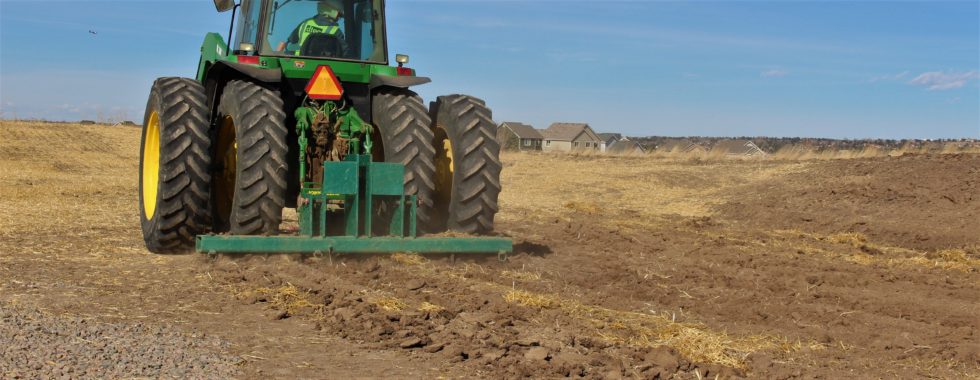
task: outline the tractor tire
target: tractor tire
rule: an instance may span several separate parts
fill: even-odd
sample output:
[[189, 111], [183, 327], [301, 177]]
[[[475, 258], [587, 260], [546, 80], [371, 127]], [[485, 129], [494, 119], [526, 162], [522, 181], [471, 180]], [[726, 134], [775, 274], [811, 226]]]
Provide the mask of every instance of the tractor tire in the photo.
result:
[[141, 139], [139, 194], [141, 226], [145, 243], [149, 251], [156, 253], [173, 253], [187, 251], [194, 246], [196, 235], [205, 233], [211, 228], [211, 212], [209, 203], [210, 177], [209, 167], [211, 163], [208, 112], [204, 87], [193, 79], [169, 77], [157, 79], [152, 85], [145, 113]]
[[215, 212], [216, 231], [237, 235], [273, 235], [279, 232], [288, 181], [288, 152], [286, 118], [279, 92], [245, 81], [236, 80], [226, 83], [217, 108], [217, 131], [214, 150], [215, 170], [212, 196]]
[[492, 113], [481, 99], [465, 95], [439, 96], [432, 104], [430, 112], [435, 116], [433, 146], [436, 151], [436, 222], [442, 227], [449, 230], [468, 233], [485, 234], [493, 231], [494, 216], [498, 210], [498, 196], [501, 189], [500, 182], [501, 164], [499, 158], [499, 145], [495, 137], [496, 126], [492, 120]]
[[404, 89], [386, 88], [375, 94], [372, 103], [373, 122], [376, 126], [376, 137], [380, 137], [383, 157], [376, 157], [379, 161], [399, 163], [405, 166], [404, 186], [406, 194], [417, 196], [418, 204], [416, 215], [417, 225], [422, 232], [433, 232], [432, 214], [434, 207], [433, 197], [435, 168], [434, 161], [435, 149], [429, 144], [433, 137], [430, 127], [431, 119], [420, 97], [414, 92]]

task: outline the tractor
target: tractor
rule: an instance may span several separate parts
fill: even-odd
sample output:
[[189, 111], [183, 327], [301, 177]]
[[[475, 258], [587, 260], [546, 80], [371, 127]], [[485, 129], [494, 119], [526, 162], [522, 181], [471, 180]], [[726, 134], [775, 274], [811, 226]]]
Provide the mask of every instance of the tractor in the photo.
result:
[[[491, 111], [481, 99], [465, 95], [440, 96], [427, 107], [411, 88], [432, 81], [408, 67], [408, 55], [395, 54], [396, 66], [389, 65], [384, 0], [213, 0], [217, 12], [232, 12], [227, 41], [215, 32], [204, 36], [196, 78], [161, 77], [153, 82], [145, 113], [141, 142], [139, 194], [142, 230], [147, 249], [157, 254], [193, 250], [205, 253], [384, 253], [388, 252], [495, 253], [503, 257], [513, 249], [510, 239], [492, 236], [500, 185], [501, 166]], [[283, 209], [296, 208], [296, 225], [283, 227]]]

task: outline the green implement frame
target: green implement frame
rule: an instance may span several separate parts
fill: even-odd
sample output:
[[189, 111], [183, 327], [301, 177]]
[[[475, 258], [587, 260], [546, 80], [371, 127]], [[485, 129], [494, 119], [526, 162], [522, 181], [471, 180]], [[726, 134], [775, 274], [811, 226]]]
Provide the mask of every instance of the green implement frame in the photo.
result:
[[[404, 194], [404, 166], [396, 163], [372, 162], [370, 154], [351, 154], [342, 161], [323, 162], [323, 182], [319, 184], [307, 182], [303, 184], [298, 212], [299, 220], [299, 236], [261, 236], [199, 235], [196, 240], [196, 250], [203, 253], [305, 253], [322, 254], [345, 253], [387, 253], [402, 252], [425, 253], [470, 253], [497, 254], [502, 261], [513, 249], [512, 241], [506, 238], [488, 237], [417, 237], [415, 221], [417, 204], [415, 196]], [[380, 211], [387, 225], [378, 225], [374, 219]]]
[[392, 237], [351, 237], [269, 236], [199, 235], [197, 239], [197, 250], [203, 253], [329, 253], [392, 253], [396, 252], [425, 253], [472, 253], [495, 254], [502, 258], [512, 251], [512, 242], [505, 238], [480, 237], [468, 238], [446, 237], [418, 237], [414, 238]]

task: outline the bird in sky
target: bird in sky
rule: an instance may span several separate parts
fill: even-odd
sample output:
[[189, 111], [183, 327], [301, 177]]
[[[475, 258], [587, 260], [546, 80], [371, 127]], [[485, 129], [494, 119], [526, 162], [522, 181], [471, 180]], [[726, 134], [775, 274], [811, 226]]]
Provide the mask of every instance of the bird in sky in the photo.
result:
[[97, 35], [97, 32], [92, 30], [89, 30], [88, 32], [93, 35]]

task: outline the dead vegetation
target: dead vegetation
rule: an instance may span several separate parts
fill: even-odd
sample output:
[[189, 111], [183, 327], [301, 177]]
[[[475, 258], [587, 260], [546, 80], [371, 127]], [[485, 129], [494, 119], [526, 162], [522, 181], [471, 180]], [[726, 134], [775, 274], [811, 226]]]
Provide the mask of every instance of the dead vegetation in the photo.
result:
[[[136, 194], [138, 130], [103, 126], [49, 125], [3, 122], [0, 126], [0, 298], [4, 302], [40, 303], [50, 308], [106, 318], [152, 319], [218, 331], [249, 346], [268, 337], [248, 341], [232, 326], [223, 329], [214, 322], [258, 310], [261, 328], [283, 328], [269, 321], [268, 309], [321, 322], [333, 316], [319, 293], [339, 279], [375, 313], [400, 315], [469, 313], [486, 298], [527, 313], [535, 331], [550, 332], [559, 316], [566, 331], [626, 348], [672, 347], [693, 361], [741, 368], [752, 377], [776, 377], [777, 366], [808, 369], [831, 368], [827, 376], [868, 372], [869, 377], [975, 375], [968, 346], [956, 339], [976, 333], [976, 323], [959, 312], [976, 299], [976, 274], [980, 269], [980, 245], [958, 245], [922, 250], [843, 227], [820, 232], [809, 228], [761, 227], [740, 220], [726, 219], [718, 207], [735, 202], [746, 203], [784, 190], [776, 186], [736, 199], [736, 190], [822, 169], [828, 162], [802, 157], [751, 161], [505, 153], [499, 232], [515, 238], [520, 250], [509, 263], [451, 265], [440, 259], [405, 252], [381, 258], [386, 273], [376, 279], [364, 273], [370, 264], [340, 259], [312, 268], [296, 259], [256, 265], [245, 281], [240, 267], [222, 271], [196, 257], [154, 256], [144, 251], [139, 233]], [[848, 282], [824, 291], [820, 278], [808, 283], [811, 268], [834, 268], [818, 275]], [[475, 373], [437, 357], [430, 362], [452, 368], [450, 374], [461, 377]], [[309, 330], [288, 330], [282, 339], [293, 343], [311, 338]], [[315, 281], [295, 281], [296, 273], [329, 272]], [[764, 354], [774, 359], [773, 367], [759, 367], [753, 354]], [[377, 346], [367, 349], [345, 343], [353, 352], [377, 354]], [[441, 295], [434, 285], [454, 283], [453, 292]], [[264, 276], [284, 269], [290, 270], [274, 282]], [[956, 197], [959, 209], [973, 207], [966, 197]], [[933, 299], [949, 307], [916, 307]], [[247, 353], [264, 358], [275, 357], [273, 351]], [[430, 284], [416, 291], [405, 281]]]
[[[557, 309], [574, 318], [584, 321], [595, 329], [593, 333], [605, 341], [649, 348], [661, 346], [673, 347], [693, 360], [744, 369], [746, 356], [754, 352], [779, 349], [781, 353], [788, 354], [797, 351], [803, 343], [786, 344], [786, 338], [759, 336], [735, 337], [722, 332], [713, 331], [701, 324], [680, 322], [676, 321], [676, 314], [649, 314], [616, 310], [585, 304], [574, 300], [564, 299], [556, 295], [538, 294], [522, 290], [511, 290], [502, 295], [506, 301], [533, 308]], [[815, 350], [823, 347], [817, 343], [804, 343]]]

